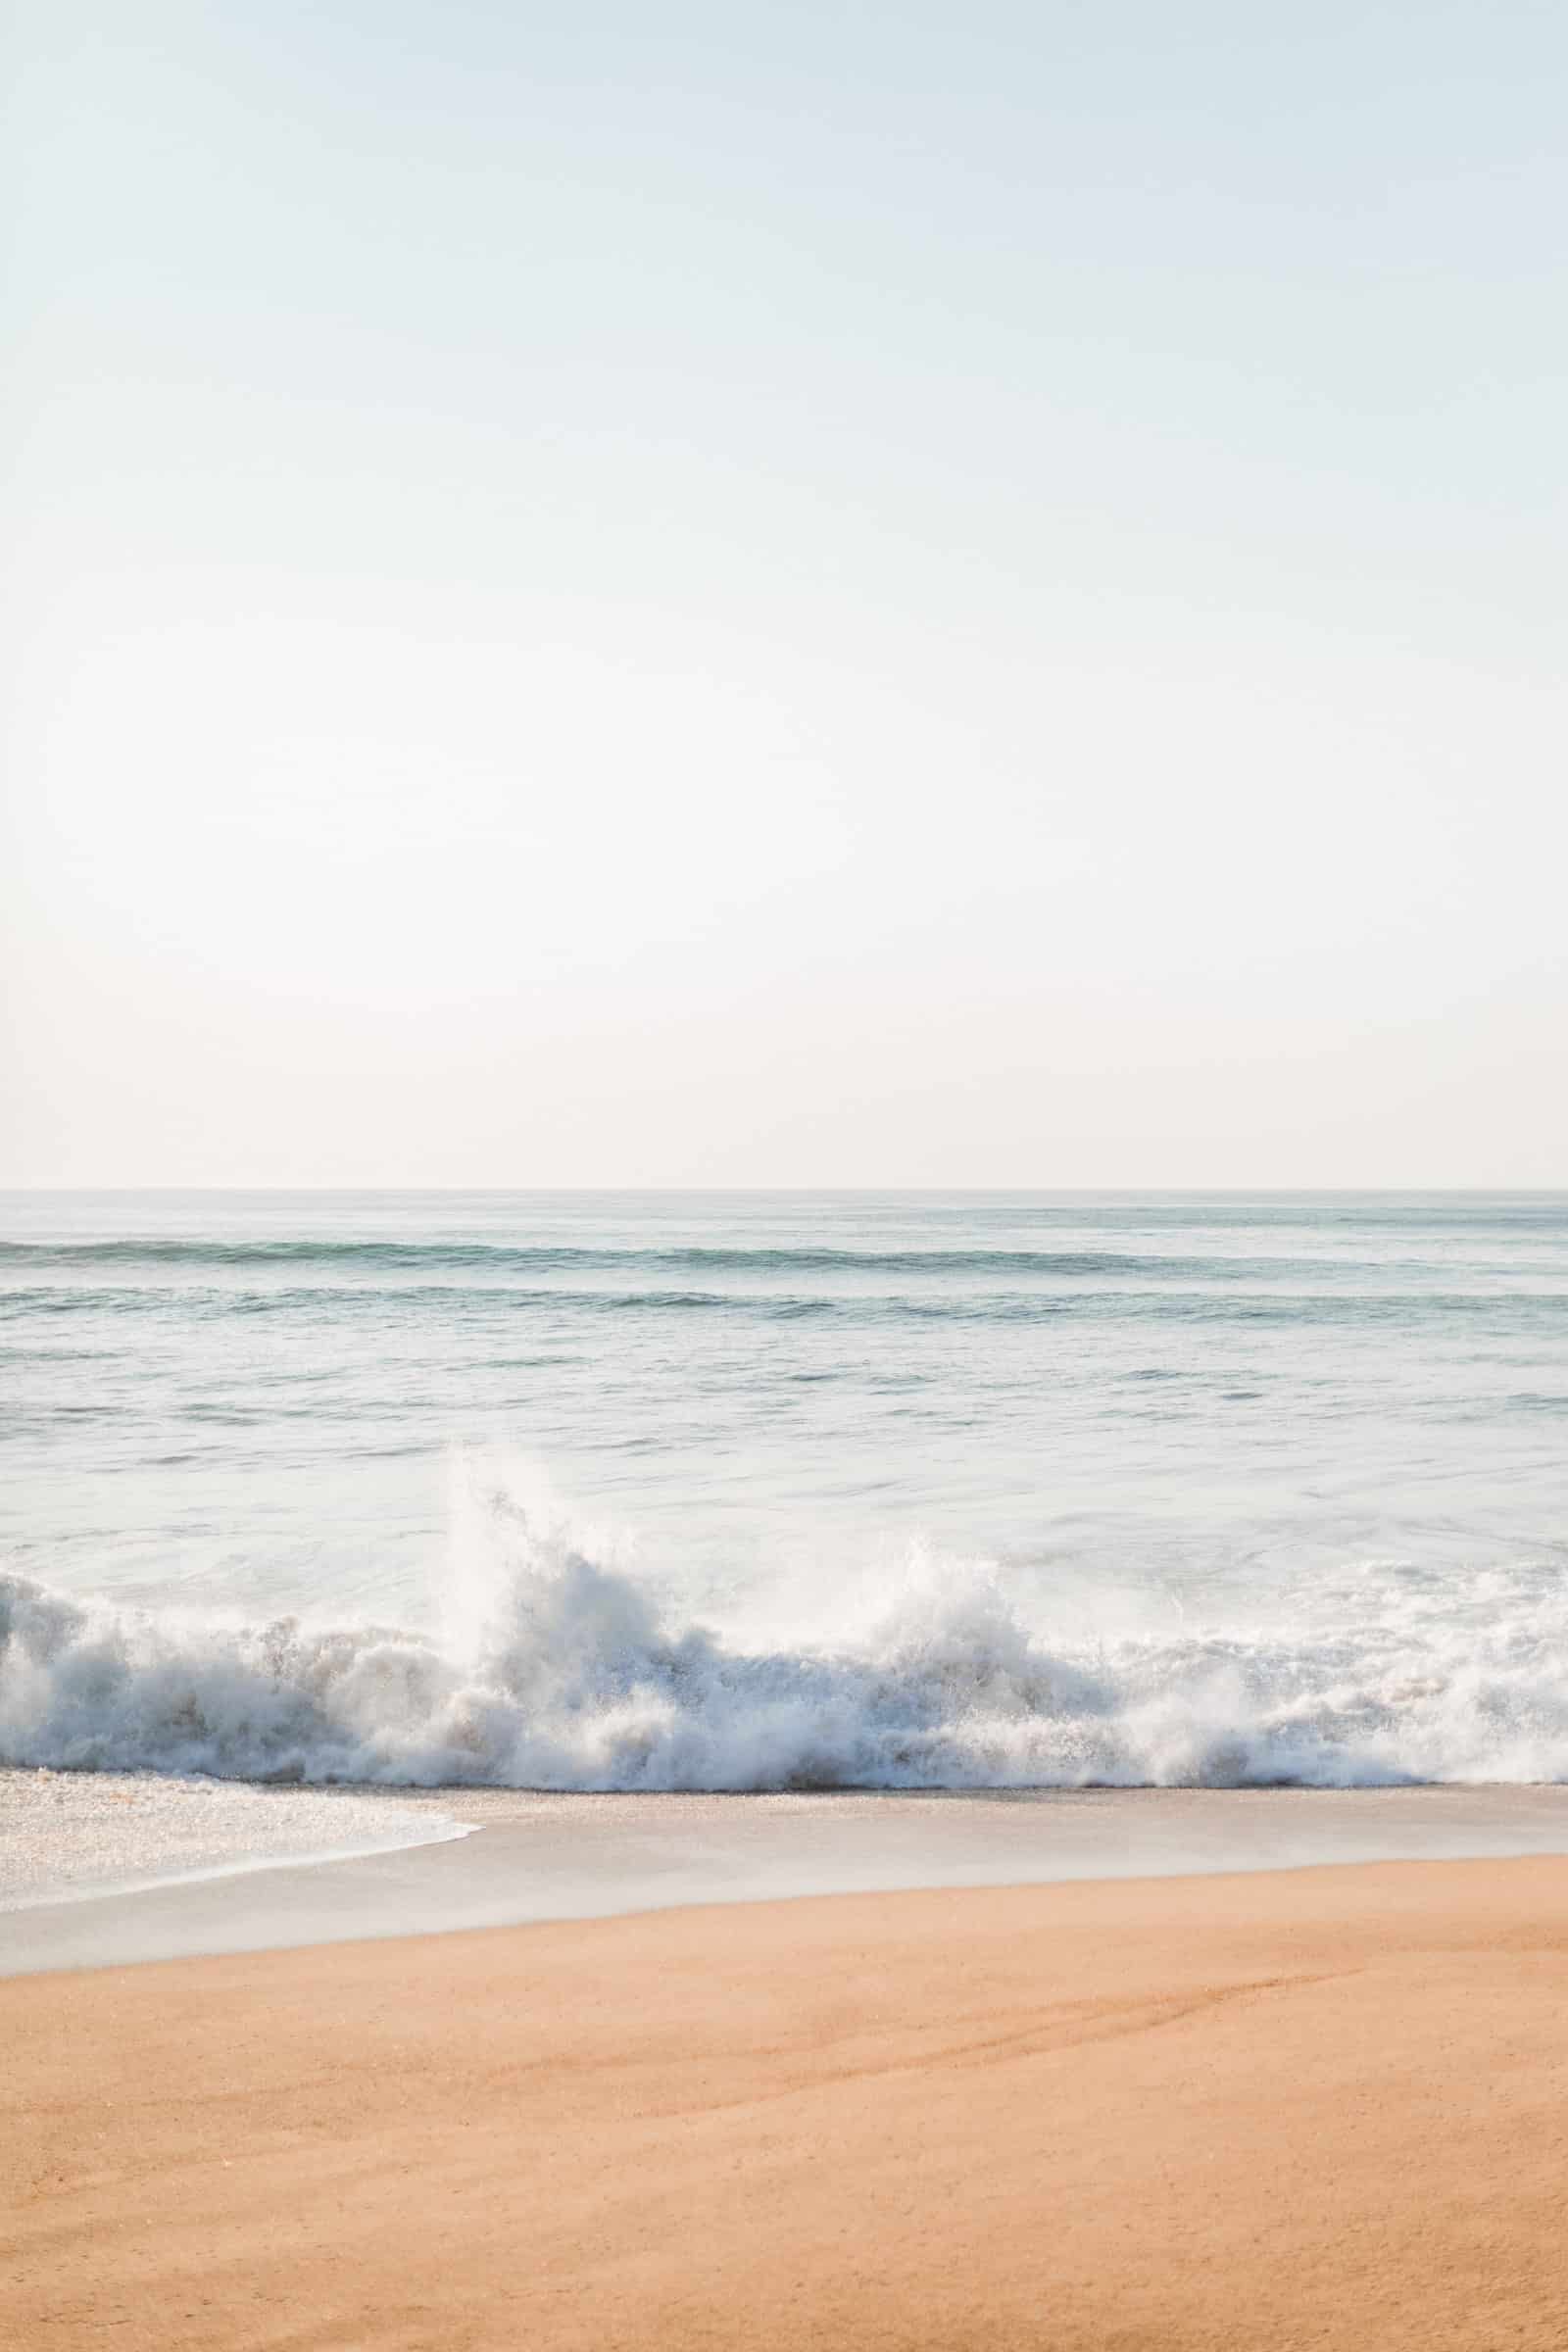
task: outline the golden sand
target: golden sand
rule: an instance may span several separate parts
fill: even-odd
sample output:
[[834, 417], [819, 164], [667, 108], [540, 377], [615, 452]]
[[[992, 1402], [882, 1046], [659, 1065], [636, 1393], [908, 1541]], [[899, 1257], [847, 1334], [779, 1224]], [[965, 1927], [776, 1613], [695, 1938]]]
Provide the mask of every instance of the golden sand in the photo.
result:
[[18, 1979], [0, 1985], [0, 2337], [16, 2348], [402, 2347], [593, 2352], [710, 2347], [1191, 2352], [1568, 2347], [1568, 1861], [1528, 1859], [828, 1899], [733, 1907]]

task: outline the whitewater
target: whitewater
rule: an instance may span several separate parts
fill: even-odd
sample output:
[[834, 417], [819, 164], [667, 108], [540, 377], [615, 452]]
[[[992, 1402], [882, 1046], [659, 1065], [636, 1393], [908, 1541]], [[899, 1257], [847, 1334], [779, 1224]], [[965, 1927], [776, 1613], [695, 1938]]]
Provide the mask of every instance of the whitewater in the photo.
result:
[[0, 1598], [0, 1765], [56, 1771], [207, 1776], [232, 1783], [627, 1791], [1323, 1787], [1568, 1780], [1567, 1198], [1560, 1196], [26, 1196], [2, 1203], [0, 1292], [9, 1407]]

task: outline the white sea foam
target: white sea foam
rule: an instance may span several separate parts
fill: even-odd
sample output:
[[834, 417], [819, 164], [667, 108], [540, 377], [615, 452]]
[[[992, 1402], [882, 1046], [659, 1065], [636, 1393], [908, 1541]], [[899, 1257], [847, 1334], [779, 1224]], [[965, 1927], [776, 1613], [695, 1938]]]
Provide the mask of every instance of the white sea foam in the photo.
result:
[[341, 1789], [267, 1788], [205, 1778], [104, 1772], [86, 1774], [0, 1769], [0, 1913], [85, 1896], [387, 1851], [464, 1836], [466, 1827], [431, 1809]]
[[119, 1608], [0, 1576], [0, 1763], [203, 1774], [248, 1781], [638, 1790], [1134, 1786], [1358, 1785], [1568, 1780], [1568, 1594], [1554, 1566], [1426, 1576], [1395, 1563], [1362, 1565], [1319, 1586], [1296, 1624], [1085, 1636], [1081, 1614], [1054, 1636], [1048, 1609], [1025, 1614], [996, 1568], [919, 1558], [836, 1626], [760, 1645], [662, 1616], [644, 1582], [603, 1561], [569, 1521], [499, 1486], [468, 1486], [462, 1501], [452, 1588], [441, 1633]]

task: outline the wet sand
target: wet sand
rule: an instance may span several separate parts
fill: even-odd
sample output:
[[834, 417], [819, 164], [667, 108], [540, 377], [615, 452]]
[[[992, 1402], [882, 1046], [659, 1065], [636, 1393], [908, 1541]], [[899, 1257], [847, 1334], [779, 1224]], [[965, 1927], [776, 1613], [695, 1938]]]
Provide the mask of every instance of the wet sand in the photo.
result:
[[[252, 1811], [275, 1820], [275, 1846], [310, 1838], [368, 1842], [378, 1810], [399, 1835], [438, 1842], [299, 1867], [228, 1868], [219, 1875], [60, 1903], [34, 1900], [24, 1911], [0, 1911], [0, 1974], [619, 1914], [682, 1905], [846, 1893], [1290, 1868], [1340, 1862], [1568, 1853], [1568, 1787], [1327, 1791], [1285, 1789], [718, 1795], [555, 1795], [504, 1790], [247, 1792]], [[57, 1836], [65, 1802], [85, 1810], [84, 1837], [107, 1810], [118, 1824], [138, 1819], [106, 1775], [50, 1775], [49, 1833]], [[0, 1839], [29, 1817], [8, 1805], [17, 1776], [0, 1776]], [[200, 1814], [207, 1808], [185, 1795], [175, 1809]], [[449, 1842], [455, 1816], [473, 1833]], [[142, 1781], [143, 1792], [178, 1786]]]
[[762, 1903], [20, 1978], [0, 1985], [0, 2260], [9, 2340], [23, 2347], [375, 2347], [596, 2352], [699, 2348], [1102, 2352], [1335, 2352], [1561, 2347], [1568, 2309], [1568, 1861], [1529, 1859], [1383, 1865]]

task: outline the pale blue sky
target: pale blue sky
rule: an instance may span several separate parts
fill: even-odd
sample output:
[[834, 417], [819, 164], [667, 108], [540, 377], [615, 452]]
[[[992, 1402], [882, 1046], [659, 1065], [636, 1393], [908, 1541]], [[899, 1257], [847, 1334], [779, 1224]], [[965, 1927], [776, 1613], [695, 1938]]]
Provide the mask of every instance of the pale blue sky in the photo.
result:
[[178, 5], [23, 0], [9, 51], [11, 181], [8, 802], [12, 1126], [0, 1179], [43, 1183], [1568, 1183], [1563, 674], [1568, 16], [1548, 6], [766, 6]]

